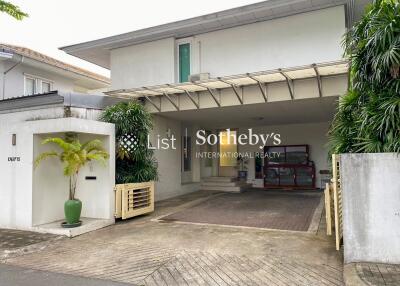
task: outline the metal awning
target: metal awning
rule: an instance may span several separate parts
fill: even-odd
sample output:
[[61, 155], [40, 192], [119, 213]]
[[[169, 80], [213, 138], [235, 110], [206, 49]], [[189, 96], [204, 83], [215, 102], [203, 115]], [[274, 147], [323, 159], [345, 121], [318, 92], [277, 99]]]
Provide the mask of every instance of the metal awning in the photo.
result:
[[298, 80], [310, 79], [315, 78], [318, 85], [319, 95], [322, 96], [321, 79], [325, 77], [344, 75], [348, 73], [349, 65], [347, 61], [337, 61], [335, 62], [330, 62], [290, 68], [286, 68], [264, 71], [235, 75], [208, 79], [199, 81], [160, 85], [127, 89], [122, 89], [110, 91], [105, 93], [110, 96], [124, 98], [146, 98], [153, 105], [151, 97], [158, 96], [165, 96], [171, 103], [175, 103], [169, 97], [169, 95], [176, 94], [186, 94], [199, 109], [196, 102], [193, 98], [193, 93], [204, 92], [208, 92], [214, 99], [219, 106], [219, 103], [214, 92], [215, 90], [231, 88], [238, 98], [241, 104], [243, 104], [241, 97], [239, 95], [238, 88], [251, 85], [258, 85], [265, 101], [267, 101], [267, 96], [265, 93], [263, 86], [271, 83], [286, 82], [292, 99], [294, 98], [293, 89], [293, 81]]

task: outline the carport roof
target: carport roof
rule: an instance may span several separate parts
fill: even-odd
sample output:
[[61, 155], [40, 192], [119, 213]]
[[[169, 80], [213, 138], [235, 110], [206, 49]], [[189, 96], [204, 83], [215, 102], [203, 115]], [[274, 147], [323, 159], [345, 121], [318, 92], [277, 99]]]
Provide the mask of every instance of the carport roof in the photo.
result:
[[[322, 97], [321, 78], [331, 76], [343, 75], [348, 73], [349, 65], [347, 61], [337, 61], [289, 68], [282, 68], [236, 75], [220, 77], [190, 82], [142, 87], [137, 88], [113, 90], [105, 93], [110, 96], [124, 98], [145, 98], [154, 106], [159, 109], [152, 101], [150, 97], [159, 96], [164, 96], [174, 104], [172, 100], [170, 100], [169, 95], [174, 94], [185, 94], [192, 99], [192, 93], [201, 92], [209, 92], [218, 105], [219, 103], [213, 91], [219, 89], [232, 88], [240, 101], [241, 99], [237, 88], [250, 85], [259, 85], [262, 93], [263, 91], [262, 86], [270, 83], [283, 82], [287, 83], [290, 94], [293, 100], [293, 81], [298, 80], [315, 78], [321, 98]], [[264, 100], [267, 101], [267, 95], [263, 92]], [[196, 101], [192, 100], [193, 103]]]

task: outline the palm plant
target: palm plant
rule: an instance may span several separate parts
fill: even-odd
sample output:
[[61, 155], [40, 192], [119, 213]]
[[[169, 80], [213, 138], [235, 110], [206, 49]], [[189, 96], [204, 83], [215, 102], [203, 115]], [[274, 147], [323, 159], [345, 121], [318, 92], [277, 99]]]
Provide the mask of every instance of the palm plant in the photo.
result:
[[368, 9], [363, 17], [345, 36], [344, 43], [345, 51], [351, 62], [351, 84], [349, 92], [339, 100], [339, 106], [329, 133], [330, 153], [363, 152], [400, 152], [400, 3], [395, 0], [375, 0]]
[[41, 161], [50, 157], [57, 157], [64, 165], [63, 171], [64, 175], [69, 177], [69, 200], [75, 200], [75, 196], [78, 176], [81, 169], [83, 167], [88, 163], [92, 161], [98, 161], [104, 164], [110, 155], [102, 148], [102, 144], [100, 140], [91, 140], [83, 144], [81, 144], [79, 140], [68, 135], [65, 140], [61, 138], [48, 138], [41, 142], [44, 144], [53, 143], [63, 150], [59, 152], [55, 151], [46, 152], [42, 153], [36, 158], [35, 163], [36, 167]]
[[22, 11], [21, 11], [19, 7], [11, 3], [6, 1], [0, 0], [0, 12], [3, 12], [9, 15], [18, 20], [22, 20], [24, 17], [28, 17], [28, 14]]
[[116, 184], [127, 183], [134, 183], [152, 181], [157, 179], [157, 163], [153, 156], [153, 151], [147, 147], [148, 135], [153, 126], [152, 122], [152, 118], [143, 105], [135, 101], [129, 102], [122, 102], [105, 109], [101, 116], [101, 120], [115, 125], [116, 135]]

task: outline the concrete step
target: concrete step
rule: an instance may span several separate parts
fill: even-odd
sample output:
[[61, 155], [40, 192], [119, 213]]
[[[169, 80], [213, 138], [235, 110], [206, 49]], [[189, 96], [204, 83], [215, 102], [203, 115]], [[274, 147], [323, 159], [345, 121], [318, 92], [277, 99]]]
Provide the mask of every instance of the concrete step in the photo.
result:
[[231, 182], [225, 182], [221, 181], [223, 182], [215, 181], [205, 181], [201, 182], [201, 185], [204, 186], [223, 186], [227, 187], [232, 186], [237, 186], [238, 184], [239, 183], [235, 181]]
[[213, 177], [206, 177], [201, 180], [204, 182], [233, 182], [237, 180], [237, 178], [233, 177], [225, 177], [219, 176], [221, 177], [215, 176]]
[[211, 190], [229, 192], [240, 192], [245, 190], [246, 189], [251, 187], [251, 184], [247, 184], [247, 183], [243, 181], [239, 181], [235, 180], [235, 181], [228, 182], [230, 181], [203, 181], [201, 184], [201, 189], [204, 190]]
[[240, 193], [242, 191], [242, 187], [238, 186], [230, 186], [226, 187], [222, 186], [203, 186], [202, 184], [201, 189], [202, 190], [206, 190], [221, 191], [225, 192]]
[[218, 186], [227, 187], [232, 186], [230, 187], [237, 186], [241, 186], [250, 185], [243, 181], [224, 182], [212, 181], [203, 181], [202, 183], [201, 181], [201, 186]]

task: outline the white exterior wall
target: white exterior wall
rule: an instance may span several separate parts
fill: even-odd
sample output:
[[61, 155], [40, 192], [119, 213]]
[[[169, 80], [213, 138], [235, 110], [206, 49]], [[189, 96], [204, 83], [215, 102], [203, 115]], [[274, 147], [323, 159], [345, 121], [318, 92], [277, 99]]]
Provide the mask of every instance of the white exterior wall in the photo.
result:
[[[151, 133], [150, 137], [150, 141], [153, 146], [156, 146], [156, 140], [158, 134], [162, 139], [167, 137], [166, 133], [169, 128], [176, 139], [176, 149], [171, 148], [166, 150], [155, 150], [154, 154], [158, 164], [159, 177], [155, 184], [155, 200], [157, 201], [184, 194], [190, 192], [198, 190], [199, 186], [198, 179], [195, 183], [196, 175], [194, 175], [193, 179], [182, 182], [181, 164], [182, 154], [181, 123], [182, 122], [155, 115], [153, 116], [154, 128]], [[192, 160], [194, 155], [194, 144], [192, 144]], [[201, 172], [199, 168], [197, 172]]]
[[[74, 80], [60, 75], [27, 65], [21, 64], [14, 68], [5, 75], [1, 71], [0, 75], [0, 81], [1, 85], [0, 90], [0, 99], [3, 99], [3, 86], [5, 91], [5, 98], [19, 97], [24, 95], [24, 75], [27, 74], [34, 77], [42, 78], [48, 80], [52, 82], [52, 90], [57, 90], [65, 92], [79, 92], [86, 93], [88, 90], [82, 87], [75, 85]], [[3, 62], [3, 69], [6, 70], [13, 66], [15, 62], [8, 62]], [[5, 85], [1, 82], [5, 80]]]
[[172, 38], [111, 50], [111, 63], [112, 89], [130, 88], [177, 82], [176, 53], [177, 44], [186, 41], [191, 43], [191, 73], [209, 72], [212, 77], [224, 76], [287, 67], [291, 67], [338, 60], [342, 59], [341, 39], [345, 31], [345, 11], [344, 6], [330, 8], [242, 26], [207, 33], [176, 41]]
[[[66, 132], [78, 132], [82, 141], [96, 137], [102, 139], [106, 149], [110, 156], [106, 166], [97, 166], [95, 162], [92, 169], [84, 168], [79, 179], [77, 197], [83, 201], [82, 217], [86, 217], [106, 219], [113, 219], [114, 211], [114, 193], [113, 189], [115, 177], [115, 160], [114, 156], [115, 144], [115, 133], [113, 124], [73, 118], [66, 118], [21, 122], [6, 122], [3, 116], [0, 120], [0, 144], [2, 148], [0, 155], [0, 180], [2, 184], [0, 190], [0, 201], [4, 203], [0, 211], [0, 227], [26, 229], [32, 229], [35, 225], [52, 222], [63, 218], [63, 204], [68, 198], [68, 181], [64, 178], [59, 161], [50, 159], [45, 161], [35, 170], [34, 165], [34, 160], [39, 153], [50, 149], [50, 146], [40, 146], [40, 142], [42, 138], [56, 135], [61, 136]], [[85, 181], [84, 175], [98, 176], [96, 181]], [[17, 141], [15, 147], [11, 143], [12, 134], [16, 134]], [[21, 161], [9, 161], [8, 157], [19, 157]]]
[[200, 43], [201, 49], [199, 55], [201, 64], [197, 72], [208, 72], [214, 77], [281, 68], [298, 66], [338, 60], [342, 58], [341, 40], [345, 30], [345, 14], [343, 6], [335, 7], [273, 20], [205, 34], [194, 37], [193, 42]]
[[165, 39], [128, 47], [111, 50], [111, 54], [110, 58], [111, 64], [111, 89], [118, 89], [127, 87], [153, 85], [164, 83], [171, 83], [175, 81], [174, 73], [175, 71], [175, 60], [174, 56], [175, 50], [175, 42], [173, 38]]

